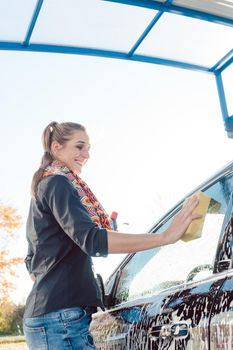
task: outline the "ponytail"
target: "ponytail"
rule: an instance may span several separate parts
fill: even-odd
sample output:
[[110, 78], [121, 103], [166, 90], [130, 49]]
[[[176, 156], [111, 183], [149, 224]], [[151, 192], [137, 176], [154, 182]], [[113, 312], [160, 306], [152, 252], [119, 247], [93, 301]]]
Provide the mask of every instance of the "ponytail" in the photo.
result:
[[32, 180], [31, 189], [31, 193], [32, 197], [36, 198], [37, 191], [39, 182], [40, 182], [43, 177], [44, 170], [52, 163], [54, 159], [51, 153], [51, 145], [53, 137], [52, 137], [53, 132], [56, 127], [58, 123], [54, 122], [52, 122], [44, 129], [42, 137], [42, 142], [44, 150], [44, 153], [42, 157], [40, 166], [38, 170], [34, 173]]
[[44, 169], [45, 171], [46, 167], [50, 165], [54, 159], [50, 153], [51, 152], [45, 151], [43, 157], [42, 155], [41, 164], [38, 170], [34, 173], [31, 186], [31, 191], [32, 197], [34, 197], [35, 199], [37, 191], [39, 182], [40, 182], [43, 177]]

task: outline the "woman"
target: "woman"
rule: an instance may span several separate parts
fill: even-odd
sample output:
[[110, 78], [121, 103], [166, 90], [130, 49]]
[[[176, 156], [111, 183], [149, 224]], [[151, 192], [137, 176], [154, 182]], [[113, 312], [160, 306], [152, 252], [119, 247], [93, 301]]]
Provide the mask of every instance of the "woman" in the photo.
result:
[[176, 242], [182, 235], [192, 220], [200, 216], [191, 213], [198, 203], [197, 197], [190, 199], [187, 204], [180, 212], [166, 231], [159, 235], [139, 234], [126, 234], [112, 231], [109, 217], [90, 189], [79, 176], [83, 167], [89, 158], [90, 142], [85, 129], [82, 125], [74, 123], [60, 123], [52, 122], [45, 129], [43, 135], [43, 142], [44, 152], [40, 167], [34, 175], [32, 182], [32, 197], [27, 224], [28, 254], [25, 260], [29, 272], [34, 280], [34, 285], [27, 299], [24, 320], [24, 329], [27, 343], [30, 350], [96, 349], [88, 329], [92, 314], [99, 307], [103, 308], [100, 291], [93, 272], [91, 256], [105, 256], [109, 253], [130, 253]]

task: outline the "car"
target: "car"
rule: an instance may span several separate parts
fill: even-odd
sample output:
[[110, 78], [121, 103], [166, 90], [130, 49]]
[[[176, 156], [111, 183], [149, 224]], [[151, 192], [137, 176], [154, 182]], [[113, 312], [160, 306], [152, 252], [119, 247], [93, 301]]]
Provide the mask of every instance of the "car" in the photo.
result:
[[181, 208], [186, 197], [200, 191], [204, 193], [211, 198], [208, 212], [205, 216], [201, 237], [185, 242], [181, 240], [173, 244], [127, 255], [107, 280], [102, 288], [106, 309], [94, 313], [90, 327], [97, 349], [106, 350], [128, 349], [189, 350], [233, 350], [233, 271], [232, 267], [233, 223], [233, 201], [232, 197], [233, 187], [233, 161], [209, 179], [186, 196], [155, 224], [150, 231], [151, 234], [159, 234], [167, 228], [173, 218]]

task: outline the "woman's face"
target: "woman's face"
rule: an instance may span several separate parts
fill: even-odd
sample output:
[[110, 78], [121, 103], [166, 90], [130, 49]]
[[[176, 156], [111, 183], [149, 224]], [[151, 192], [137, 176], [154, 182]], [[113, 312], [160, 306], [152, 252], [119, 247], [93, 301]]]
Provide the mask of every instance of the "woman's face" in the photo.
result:
[[86, 132], [81, 130], [75, 130], [70, 140], [63, 145], [60, 144], [54, 141], [52, 144], [52, 150], [54, 155], [57, 160], [61, 161], [71, 170], [76, 174], [80, 174], [83, 166], [87, 161], [89, 157], [89, 153], [90, 147], [89, 138]]

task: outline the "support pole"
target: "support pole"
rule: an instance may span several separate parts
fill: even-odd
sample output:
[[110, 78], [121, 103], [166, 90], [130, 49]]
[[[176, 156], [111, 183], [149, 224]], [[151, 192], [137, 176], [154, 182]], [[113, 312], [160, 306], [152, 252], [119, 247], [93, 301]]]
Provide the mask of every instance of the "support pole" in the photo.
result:
[[227, 105], [224, 88], [221, 72], [216, 70], [215, 75], [220, 104], [222, 115], [224, 123], [225, 129], [229, 138], [233, 138], [233, 116], [229, 116], [228, 111]]

